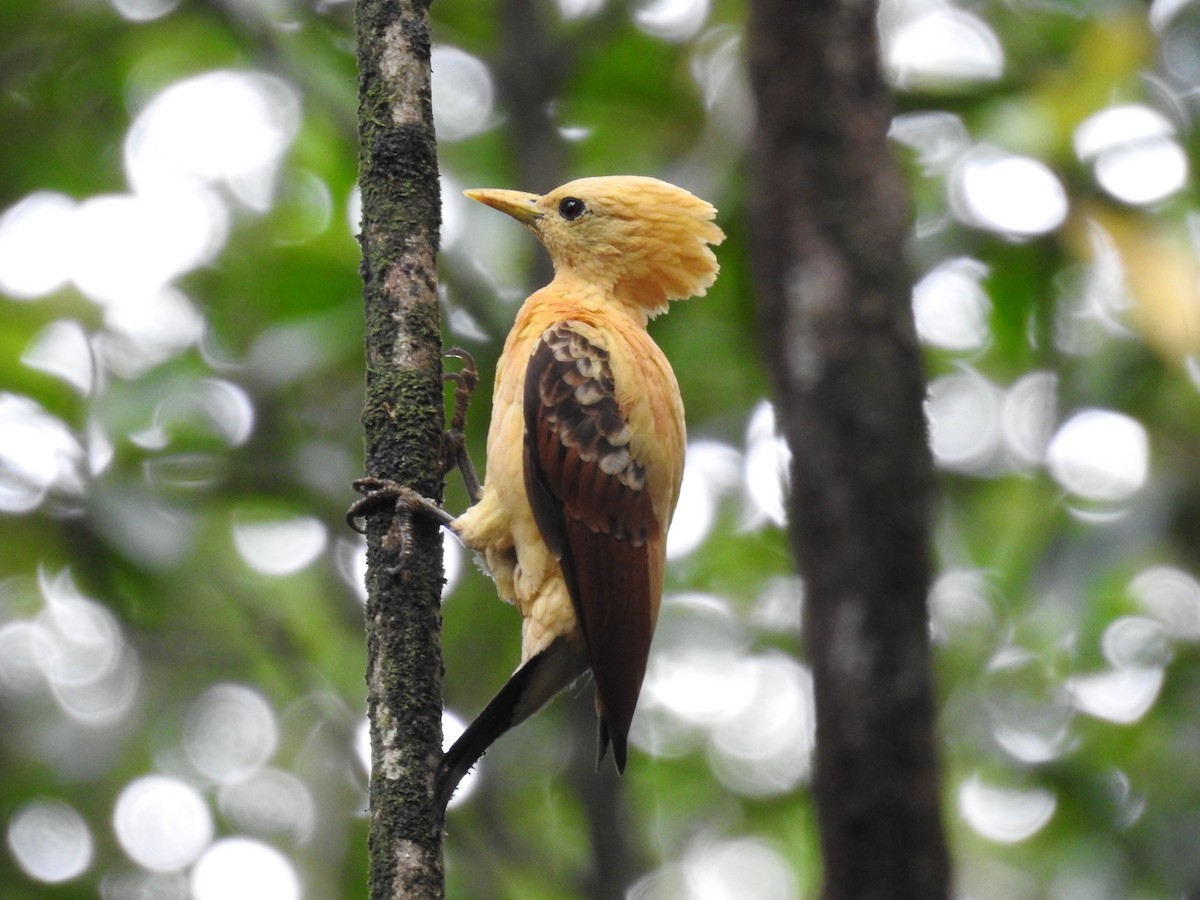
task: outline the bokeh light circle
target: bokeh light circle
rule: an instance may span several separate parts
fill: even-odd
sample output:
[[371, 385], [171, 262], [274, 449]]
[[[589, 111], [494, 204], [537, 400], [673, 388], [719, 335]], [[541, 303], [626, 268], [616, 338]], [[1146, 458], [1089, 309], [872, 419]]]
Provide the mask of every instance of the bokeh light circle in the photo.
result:
[[206, 691], [189, 710], [184, 729], [184, 746], [188, 757], [199, 772], [219, 783], [243, 778], [266, 764], [274, 753], [278, 742], [278, 728], [272, 707], [259, 692], [239, 684], [219, 684]]
[[71, 806], [58, 800], [38, 799], [29, 802], [17, 810], [10, 819], [7, 831], [7, 844], [19, 866], [29, 877], [45, 883], [61, 883], [77, 877], [89, 867], [93, 858], [94, 846], [91, 832], [81, 815]]
[[152, 871], [169, 872], [184, 868], [196, 860], [213, 839], [214, 825], [210, 808], [196, 789], [175, 778], [159, 775], [149, 775], [135, 780], [124, 788], [117, 799], [113, 820], [117, 838], [122, 848], [134, 862]]
[[287, 857], [270, 845], [250, 838], [232, 837], [215, 842], [193, 868], [191, 879], [191, 892], [193, 900], [298, 900], [301, 896], [301, 884], [295, 865]]

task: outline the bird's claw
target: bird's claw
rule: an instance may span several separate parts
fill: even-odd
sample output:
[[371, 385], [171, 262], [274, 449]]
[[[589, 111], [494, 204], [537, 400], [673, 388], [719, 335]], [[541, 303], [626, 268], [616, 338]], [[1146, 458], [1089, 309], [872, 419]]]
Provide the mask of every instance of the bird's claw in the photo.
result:
[[472, 461], [467, 451], [465, 434], [466, 418], [473, 392], [479, 379], [477, 367], [471, 354], [462, 348], [451, 347], [444, 356], [458, 358], [464, 363], [460, 371], [443, 373], [443, 382], [455, 384], [453, 411], [450, 426], [444, 433], [445, 473], [457, 467], [461, 470], [469, 494], [473, 502], [477, 502], [481, 494], [482, 487]]
[[372, 477], [363, 477], [352, 482], [352, 488], [363, 496], [349, 507], [346, 513], [347, 524], [354, 530], [362, 534], [366, 534], [365, 519], [370, 515], [386, 507], [390, 507], [396, 512], [400, 512], [403, 506], [411, 510], [415, 501], [419, 505], [421, 498], [411, 488], [389, 480]]
[[455, 384], [455, 401], [450, 430], [462, 434], [465, 429], [465, 420], [473, 392], [478, 383], [478, 371], [472, 355], [462, 348], [453, 347], [446, 351], [445, 356], [459, 359], [464, 363], [460, 371], [443, 373], [443, 381]]
[[[387, 570], [389, 574], [395, 575], [402, 569], [413, 548], [413, 518], [419, 515], [427, 515], [439, 524], [449, 525], [453, 518], [432, 501], [422, 496], [411, 487], [390, 480], [371, 477], [364, 477], [353, 482], [352, 487], [363, 496], [349, 507], [346, 514], [346, 520], [351, 529], [366, 534], [365, 520], [368, 516], [388, 508], [392, 513], [391, 521], [382, 541], [383, 546], [397, 549], [400, 562]], [[360, 519], [364, 520], [363, 525], [358, 524]]]
[[457, 358], [463, 361], [465, 368], [470, 370], [473, 374], [476, 373], [476, 366], [472, 354], [460, 347], [454, 346], [445, 351], [444, 356]]

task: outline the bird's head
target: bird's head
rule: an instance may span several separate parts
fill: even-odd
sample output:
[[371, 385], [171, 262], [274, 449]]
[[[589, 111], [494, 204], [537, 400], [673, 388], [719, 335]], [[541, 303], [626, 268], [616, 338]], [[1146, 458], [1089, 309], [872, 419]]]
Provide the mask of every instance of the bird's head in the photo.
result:
[[530, 228], [548, 250], [558, 275], [570, 275], [610, 292], [617, 300], [632, 304], [651, 317], [665, 311], [670, 300], [703, 295], [716, 278], [719, 266], [709, 244], [720, 244], [726, 235], [714, 222], [716, 208], [683, 189], [654, 178], [638, 176], [608, 176], [577, 179], [543, 195], [507, 190], [482, 189], [465, 191], [467, 196], [512, 216]]

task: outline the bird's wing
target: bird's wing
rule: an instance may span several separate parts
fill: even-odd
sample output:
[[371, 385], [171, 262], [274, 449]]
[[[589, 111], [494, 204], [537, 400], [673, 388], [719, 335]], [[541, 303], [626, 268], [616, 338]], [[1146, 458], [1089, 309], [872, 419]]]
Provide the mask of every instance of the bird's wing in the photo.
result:
[[632, 433], [627, 415], [620, 408], [608, 353], [585, 335], [592, 330], [567, 320], [556, 324], [542, 333], [531, 354], [524, 385], [525, 450], [525, 484], [535, 518], [547, 547], [559, 559], [584, 635], [595, 680], [601, 723], [601, 755], [611, 737], [618, 769], [624, 768], [626, 738], [645, 670], [653, 629], [651, 557], [662, 527], [655, 517], [644, 465], [631, 452]]

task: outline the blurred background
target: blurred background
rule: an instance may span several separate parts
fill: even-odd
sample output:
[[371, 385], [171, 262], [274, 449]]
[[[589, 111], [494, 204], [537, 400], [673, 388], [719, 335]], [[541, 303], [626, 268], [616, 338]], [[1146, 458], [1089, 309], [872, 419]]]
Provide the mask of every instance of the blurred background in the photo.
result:
[[[8, 0], [0, 5], [0, 848], [0, 896], [124, 900], [353, 898], [366, 896], [363, 541], [342, 522], [361, 468], [362, 330], [358, 275], [353, 6], [339, 0]], [[886, 72], [897, 93], [893, 143], [912, 187], [913, 314], [928, 354], [930, 434], [939, 470], [938, 578], [931, 595], [944, 767], [944, 805], [962, 898], [1172, 898], [1200, 894], [1200, 297], [1196, 119], [1200, 78], [1200, 2], [884, 0], [879, 21]], [[715, 202], [727, 234], [717, 286], [651, 326], [677, 370], [689, 416], [689, 465], [669, 548], [668, 590], [623, 779], [595, 773], [590, 689], [582, 685], [497, 745], [456, 797], [447, 824], [448, 895], [458, 897], [802, 898], [815, 896], [820, 866], [807, 781], [813, 737], [810, 675], [800, 646], [802, 581], [793, 574], [785, 537], [783, 463], [759, 352], [744, 221], [755, 122], [745, 78], [744, 3], [733, 0], [438, 0], [433, 9], [434, 100], [443, 178], [442, 297], [446, 339], [475, 353], [486, 384], [517, 303], [547, 277], [536, 241], [509, 220], [461, 198], [462, 187], [550, 188], [574, 176], [616, 173], [656, 174]], [[449, 539], [444, 612], [449, 736], [482, 707], [519, 660], [517, 616]], [[479, 391], [469, 427], [475, 458], [482, 464], [488, 389]], [[446, 506], [463, 509], [466, 494], [452, 477]]]

